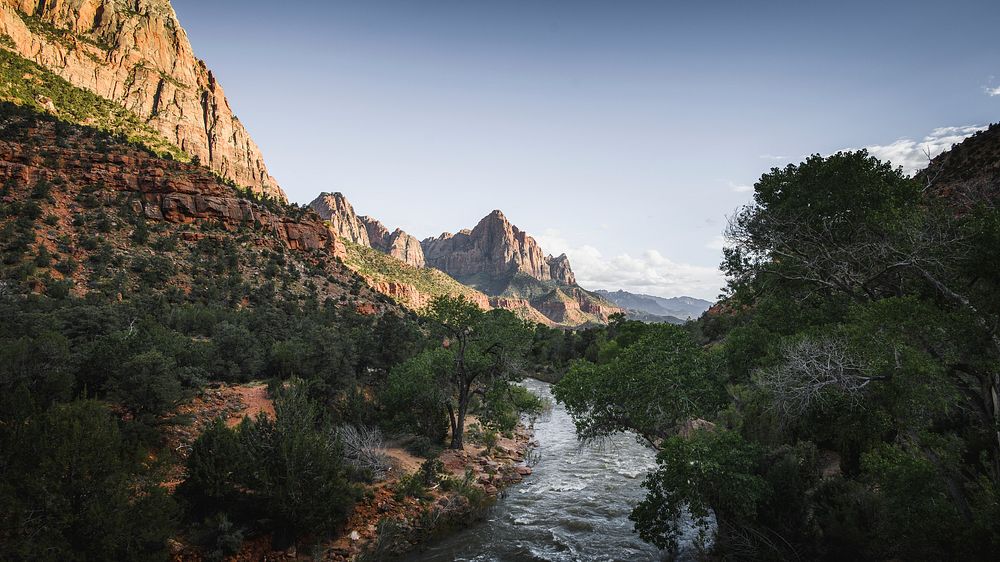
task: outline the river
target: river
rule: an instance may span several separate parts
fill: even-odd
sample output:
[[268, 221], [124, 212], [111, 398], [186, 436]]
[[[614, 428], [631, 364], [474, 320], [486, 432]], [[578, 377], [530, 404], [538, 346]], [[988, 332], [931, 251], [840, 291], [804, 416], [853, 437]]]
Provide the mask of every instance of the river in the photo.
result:
[[647, 472], [655, 466], [655, 454], [628, 435], [616, 436], [599, 445], [582, 445], [577, 439], [573, 422], [566, 410], [552, 399], [548, 384], [529, 379], [525, 384], [531, 391], [553, 402], [552, 410], [534, 421], [534, 433], [539, 445], [532, 453], [533, 473], [522, 482], [509, 488], [487, 514], [485, 520], [447, 537], [410, 557], [409, 561], [467, 561], [490, 562], [543, 561], [649, 561], [662, 559], [661, 551], [639, 539], [628, 516], [633, 507], [643, 498], [644, 492], [640, 485]]

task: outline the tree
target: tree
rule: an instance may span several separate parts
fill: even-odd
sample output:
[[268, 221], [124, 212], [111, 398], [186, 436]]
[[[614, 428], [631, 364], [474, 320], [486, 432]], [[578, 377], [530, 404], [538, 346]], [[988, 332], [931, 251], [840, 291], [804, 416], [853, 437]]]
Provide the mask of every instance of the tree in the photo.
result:
[[[429, 350], [423, 354], [438, 354], [435, 361], [421, 360], [425, 368], [444, 369], [437, 381], [445, 391], [445, 404], [452, 436], [450, 444], [451, 449], [463, 449], [465, 420], [473, 393], [485, 397], [486, 390], [495, 384], [508, 384], [520, 378], [520, 362], [526, 354], [533, 334], [527, 324], [512, 313], [504, 310], [483, 311], [475, 304], [462, 297], [442, 296], [432, 300], [425, 315], [442, 338], [444, 352]], [[447, 362], [447, 368], [440, 364]]]
[[175, 509], [171, 499], [141, 467], [132, 464], [117, 425], [106, 406], [93, 400], [54, 405], [49, 411], [26, 423], [31, 438], [21, 441], [19, 449], [3, 452], [12, 455], [11, 462], [0, 475], [0, 536], [4, 537], [4, 554], [14, 559], [39, 560], [145, 560], [166, 558], [166, 539], [173, 533]]
[[382, 403], [390, 414], [393, 425], [398, 429], [410, 431], [438, 443], [444, 440], [448, 428], [446, 403], [452, 398], [448, 393], [448, 384], [447, 377], [454, 359], [446, 348], [435, 348], [424, 352], [392, 369], [385, 389], [381, 396]]
[[[980, 522], [996, 509], [980, 499], [994, 496], [1000, 482], [1000, 368], [998, 285], [989, 265], [996, 262], [996, 210], [959, 208], [928, 193], [926, 188], [862, 151], [824, 157], [814, 156], [799, 165], [773, 170], [757, 182], [754, 203], [740, 210], [729, 222], [725, 267], [730, 276], [730, 304], [746, 306], [738, 316], [757, 324], [732, 331], [726, 346], [746, 344], [752, 327], [758, 349], [734, 348], [732, 353], [751, 357], [740, 369], [755, 372], [748, 392], [769, 402], [767, 410], [779, 412], [783, 426], [779, 439], [806, 438], [839, 451], [845, 468], [880, 483], [864, 493], [878, 499], [883, 519], [897, 522], [897, 528], [920, 526], [911, 513], [946, 523], [953, 529], [934, 539], [947, 542], [954, 553], [961, 536], [988, 536]], [[896, 538], [885, 556], [910, 557], [921, 550], [916, 541]], [[899, 489], [923, 490], [924, 505], [893, 497]], [[892, 486], [886, 475], [906, 479], [906, 486]], [[744, 400], [739, 417], [750, 419]], [[777, 308], [784, 317], [768, 316]], [[962, 520], [961, 532], [952, 522]]]
[[653, 443], [668, 435], [689, 417], [707, 415], [715, 411], [723, 402], [725, 397], [721, 382], [710, 367], [709, 359], [681, 327], [665, 324], [647, 326], [644, 334], [606, 363], [598, 364], [582, 361], [574, 363], [567, 375], [554, 386], [554, 394], [574, 418], [579, 436], [586, 438], [598, 438], [624, 431], [631, 431]]
[[181, 386], [176, 374], [176, 365], [174, 361], [156, 349], [137, 354], [124, 362], [108, 382], [108, 393], [110, 398], [124, 405], [135, 417], [154, 416], [165, 411], [179, 400], [181, 395]]
[[642, 486], [648, 490], [646, 497], [629, 516], [636, 524], [636, 529], [643, 539], [660, 547], [675, 550], [682, 530], [684, 510], [691, 514], [705, 537], [713, 509], [718, 520], [751, 520], [768, 490], [765, 480], [755, 473], [761, 454], [759, 448], [746, 442], [736, 433], [728, 431], [698, 431], [690, 438], [672, 437], [664, 442], [657, 459], [658, 468], [647, 476]]
[[275, 399], [276, 420], [262, 415], [252, 420], [246, 417], [236, 429], [230, 429], [218, 420], [195, 441], [187, 466], [188, 477], [179, 489], [179, 493], [190, 501], [191, 515], [198, 519], [225, 514], [236, 522], [248, 524], [266, 518], [277, 546], [285, 546], [304, 533], [323, 534], [331, 531], [346, 518], [355, 500], [355, 490], [348, 480], [340, 445], [335, 429], [321, 416], [316, 404], [309, 399], [305, 385], [301, 380], [294, 380], [279, 391]]

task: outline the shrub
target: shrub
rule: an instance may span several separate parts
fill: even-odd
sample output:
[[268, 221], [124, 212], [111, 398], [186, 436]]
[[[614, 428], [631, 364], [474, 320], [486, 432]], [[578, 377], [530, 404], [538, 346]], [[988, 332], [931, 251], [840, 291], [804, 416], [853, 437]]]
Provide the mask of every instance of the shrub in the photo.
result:
[[172, 499], [150, 478], [138, 478], [138, 468], [130, 465], [118, 424], [104, 405], [93, 401], [78, 401], [56, 406], [23, 427], [28, 433], [0, 468], [0, 536], [4, 537], [4, 558], [18, 560], [141, 560], [166, 559], [166, 539], [173, 534], [175, 509]]
[[275, 400], [276, 420], [261, 416], [254, 420], [246, 419], [234, 430], [218, 421], [195, 442], [188, 464], [189, 478], [182, 484], [180, 493], [191, 500], [193, 515], [211, 515], [210, 511], [224, 511], [240, 521], [268, 520], [267, 527], [273, 534], [276, 547], [286, 546], [303, 533], [328, 533], [346, 518], [356, 498], [356, 489], [348, 482], [339, 444], [328, 437], [332, 430], [323, 422], [315, 405], [310, 401], [300, 380], [281, 390]]
[[346, 461], [363, 480], [379, 481], [384, 479], [390, 467], [389, 459], [385, 452], [383, 438], [380, 430], [374, 427], [346, 425], [337, 430], [334, 438], [339, 440]]

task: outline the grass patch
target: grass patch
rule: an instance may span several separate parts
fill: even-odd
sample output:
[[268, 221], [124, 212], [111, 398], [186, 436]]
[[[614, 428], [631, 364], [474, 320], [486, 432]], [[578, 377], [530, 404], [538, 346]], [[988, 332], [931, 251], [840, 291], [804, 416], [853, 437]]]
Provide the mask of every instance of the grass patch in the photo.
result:
[[[351, 269], [375, 283], [382, 282], [394, 282], [412, 285], [421, 293], [433, 297], [442, 295], [463, 296], [471, 299], [484, 298], [483, 294], [462, 284], [439, 270], [431, 268], [417, 268], [372, 248], [343, 240], [347, 250], [347, 256], [344, 262]], [[411, 308], [415, 308], [416, 303], [400, 302]]]

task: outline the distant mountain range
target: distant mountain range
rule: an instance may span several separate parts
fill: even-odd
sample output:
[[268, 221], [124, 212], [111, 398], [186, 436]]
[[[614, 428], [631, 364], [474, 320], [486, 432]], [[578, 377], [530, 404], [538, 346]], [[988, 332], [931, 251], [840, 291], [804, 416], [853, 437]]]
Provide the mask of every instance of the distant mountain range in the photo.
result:
[[680, 323], [684, 321], [698, 317], [711, 307], [713, 303], [706, 300], [685, 296], [666, 298], [649, 295], [632, 293], [621, 290], [612, 292], [604, 290], [594, 291], [607, 300], [626, 310], [630, 311], [629, 317], [643, 321]]

